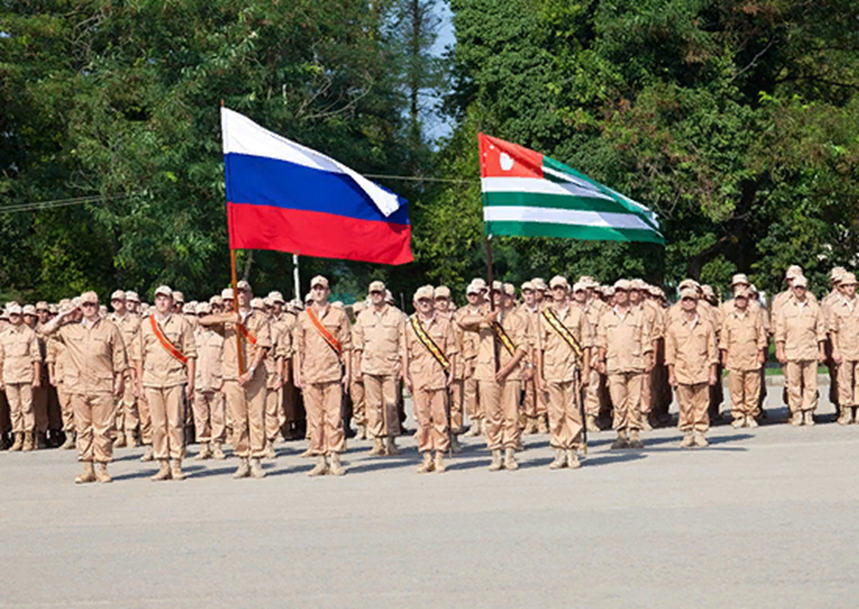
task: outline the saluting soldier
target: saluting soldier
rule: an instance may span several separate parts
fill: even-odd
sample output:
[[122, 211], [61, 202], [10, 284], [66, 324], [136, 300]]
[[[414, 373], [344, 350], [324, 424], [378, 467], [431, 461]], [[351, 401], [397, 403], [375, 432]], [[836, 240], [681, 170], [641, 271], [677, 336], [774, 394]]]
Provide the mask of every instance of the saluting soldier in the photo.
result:
[[0, 391], [5, 391], [9, 406], [14, 442], [10, 450], [15, 451], [31, 451], [36, 448], [35, 431], [36, 423], [33, 402], [33, 389], [39, 385], [42, 361], [36, 333], [23, 322], [23, 310], [16, 302], [7, 307], [9, 325], [0, 335]]
[[729, 370], [728, 384], [731, 400], [732, 426], [736, 428], [747, 427], [757, 427], [758, 401], [761, 382], [760, 370], [765, 360], [765, 352], [767, 345], [766, 330], [760, 312], [753, 309], [750, 303], [748, 287], [740, 286], [735, 289], [731, 307], [724, 310], [719, 347], [723, 366]]
[[321, 276], [315, 276], [311, 282], [311, 305], [297, 316], [294, 337], [294, 372], [296, 385], [303, 390], [311, 441], [311, 454], [317, 457], [317, 465], [307, 474], [314, 477], [328, 473], [338, 476], [344, 475], [345, 471], [338, 456], [346, 450], [341, 409], [343, 391], [348, 390], [351, 372], [350, 352], [352, 348], [351, 328], [345, 310], [332, 307], [328, 300], [330, 290], [328, 280]]
[[401, 351], [405, 321], [403, 315], [399, 310], [385, 302], [385, 284], [380, 281], [373, 281], [369, 287], [371, 305], [358, 316], [354, 330], [353, 350], [358, 353], [355, 361], [361, 366], [353, 372], [364, 383], [366, 404], [370, 431], [374, 438], [374, 446], [370, 455], [396, 455], [400, 453], [394, 439], [400, 434], [397, 407], [397, 394], [400, 371]]
[[155, 291], [155, 309], [141, 324], [131, 357], [137, 368], [138, 394], [145, 397], [151, 417], [152, 456], [159, 462], [159, 470], [151, 479], [155, 481], [172, 480], [184, 480], [181, 463], [184, 447], [184, 421], [183, 386], [187, 385], [188, 395], [194, 395], [195, 379], [196, 348], [191, 326], [182, 316], [174, 312], [173, 291], [169, 286], [161, 285]]
[[[239, 459], [239, 465], [232, 477], [237, 480], [249, 476], [259, 479], [266, 477], [261, 462], [266, 449], [265, 415], [267, 388], [267, 376], [263, 361], [272, 348], [271, 330], [268, 318], [265, 313], [251, 307], [252, 293], [250, 284], [244, 280], [237, 283], [238, 311], [206, 316], [199, 320], [200, 325], [212, 329], [224, 337], [222, 368], [224, 393], [232, 424], [232, 440], [233, 452]], [[239, 371], [239, 348], [244, 366], [244, 372]]]
[[[138, 385], [136, 375], [137, 371], [133, 366], [129, 366], [127, 370], [123, 385], [124, 389], [122, 396], [117, 400], [116, 411], [116, 436], [115, 448], [120, 448], [125, 446], [136, 447], [138, 443], [135, 434], [139, 424], [136, 393]], [[114, 310], [109, 319], [119, 329], [127, 352], [131, 350], [140, 327], [140, 318], [130, 312], [127, 307], [127, 297], [125, 292], [121, 290], [115, 290], [111, 296], [111, 305]]]
[[[76, 445], [74, 418], [74, 413], [71, 402], [71, 396], [67, 390], [64, 382], [66, 370], [72, 365], [69, 360], [68, 351], [63, 342], [58, 340], [56, 336], [48, 336], [46, 363], [48, 369], [49, 383], [56, 389], [61, 412], [65, 439], [60, 448], [66, 450], [74, 449]], [[60, 315], [65, 315], [64, 324], [79, 323], [82, 318], [81, 309], [73, 309], [70, 300], [60, 304]]]
[[423, 461], [418, 470], [418, 474], [434, 471], [441, 473], [445, 471], [443, 455], [450, 445], [447, 409], [447, 390], [454, 378], [457, 343], [452, 325], [448, 318], [434, 311], [435, 294], [432, 286], [423, 286], [416, 291], [413, 301], [417, 312], [411, 316], [405, 326], [402, 339], [402, 374], [406, 386], [413, 396], [413, 405], [418, 425], [416, 439]]
[[[204, 460], [210, 458], [223, 461], [226, 457], [222, 448], [226, 438], [226, 410], [223, 389], [223, 359], [224, 339], [223, 335], [215, 331], [211, 327], [200, 324], [195, 331], [195, 341], [197, 352], [196, 374], [192, 406], [195, 424], [196, 441], [200, 444], [200, 451], [194, 460]], [[212, 314], [211, 305], [204, 302], [197, 305], [197, 314], [200, 319]]]
[[87, 292], [81, 295], [81, 309], [83, 317], [79, 323], [65, 323], [74, 319], [69, 311], [59, 316], [41, 329], [46, 336], [53, 335], [67, 350], [69, 369], [64, 377], [65, 390], [69, 392], [75, 419], [79, 460], [83, 462], [83, 472], [75, 479], [76, 483], [100, 482], [107, 483], [113, 481], [107, 470], [107, 465], [113, 458], [113, 432], [116, 419], [115, 402], [124, 392], [124, 386], [128, 364], [125, 345], [119, 328], [100, 314], [98, 295], [94, 292]]
[[[472, 332], [464, 332], [463, 337], [463, 342], [461, 355], [464, 367], [464, 407], [470, 422], [470, 428], [464, 435], [468, 437], [475, 437], [481, 435], [481, 425], [484, 417], [480, 404], [480, 399], [477, 380], [474, 375], [477, 365], [477, 336]], [[459, 309], [454, 316], [455, 323], [462, 327], [462, 319], [466, 316], [482, 315], [485, 306], [483, 292], [485, 285], [485, 281], [475, 279], [467, 287], [466, 291], [467, 305]]]
[[859, 412], [855, 412], [859, 404], [859, 314], [856, 296], [856, 275], [845, 271], [840, 275], [840, 298], [833, 303], [829, 319], [829, 333], [832, 343], [832, 358], [837, 368], [840, 413], [839, 411], [838, 424], [847, 425], [859, 421]]
[[[464, 413], [464, 390], [465, 370], [464, 361], [458, 356], [452, 360], [453, 376], [448, 386], [448, 400], [449, 422], [450, 446], [451, 452], [455, 454], [461, 452], [461, 447], [458, 441], [458, 435], [462, 433]], [[465, 334], [461, 327], [455, 322], [455, 314], [456, 310], [452, 303], [450, 289], [445, 286], [440, 286], [434, 289], [434, 314], [450, 322], [457, 354], [461, 353]]]

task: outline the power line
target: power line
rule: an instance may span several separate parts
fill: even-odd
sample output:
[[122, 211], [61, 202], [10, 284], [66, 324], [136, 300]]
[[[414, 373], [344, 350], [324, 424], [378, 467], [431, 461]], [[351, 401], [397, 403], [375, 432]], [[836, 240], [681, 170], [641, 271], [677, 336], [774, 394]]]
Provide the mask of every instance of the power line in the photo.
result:
[[100, 195], [89, 196], [63, 199], [59, 199], [44, 201], [40, 201], [9, 205], [5, 206], [0, 206], [0, 213], [17, 213], [65, 207], [97, 202], [101, 201], [118, 200], [125, 199], [129, 195], [118, 195], [105, 197]]
[[458, 179], [437, 178], [429, 177], [401, 176], [395, 175], [371, 174], [363, 174], [365, 177], [381, 179], [391, 179], [409, 181], [425, 181], [434, 182], [457, 183], [463, 183], [467, 184], [476, 183], [478, 180]]

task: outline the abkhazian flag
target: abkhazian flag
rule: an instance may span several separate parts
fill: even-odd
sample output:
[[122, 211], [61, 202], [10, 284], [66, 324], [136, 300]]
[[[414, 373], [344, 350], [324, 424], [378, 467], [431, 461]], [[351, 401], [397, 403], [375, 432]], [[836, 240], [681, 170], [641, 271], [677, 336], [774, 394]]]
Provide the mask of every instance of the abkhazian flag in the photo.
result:
[[395, 265], [411, 262], [410, 227], [405, 200], [335, 160], [265, 129], [241, 114], [223, 107], [221, 111], [229, 240], [232, 249], [259, 249], [289, 252], [306, 256], [352, 260]]
[[646, 207], [551, 158], [518, 145], [479, 133], [479, 139], [484, 218], [487, 234], [496, 235], [558, 237], [582, 240], [605, 240], [665, 243], [654, 213]]

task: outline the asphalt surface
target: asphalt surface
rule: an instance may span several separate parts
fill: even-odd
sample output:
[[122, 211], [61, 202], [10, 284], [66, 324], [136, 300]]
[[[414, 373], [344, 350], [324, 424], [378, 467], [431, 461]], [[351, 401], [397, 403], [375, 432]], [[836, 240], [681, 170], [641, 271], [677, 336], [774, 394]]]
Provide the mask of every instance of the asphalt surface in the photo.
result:
[[[784, 424], [784, 410], [775, 410], [765, 426], [752, 430], [718, 426], [710, 432], [711, 448], [681, 451], [676, 428], [646, 433], [644, 451], [609, 451], [612, 432], [597, 433], [581, 470], [548, 470], [552, 456], [547, 436], [527, 436], [519, 472], [487, 472], [489, 458], [481, 439], [468, 439], [465, 454], [449, 460], [446, 474], [417, 475], [418, 458], [412, 438], [403, 439], [404, 455], [394, 458], [368, 458], [369, 442], [349, 442], [346, 477], [307, 478], [312, 462], [299, 458], [303, 442], [278, 445], [279, 459], [265, 463], [266, 480], [230, 480], [237, 461], [186, 461], [187, 481], [154, 483], [148, 479], [157, 467], [137, 461], [142, 449], [119, 449], [111, 468], [114, 484], [76, 486], [71, 482], [79, 469], [74, 452], [54, 450], [0, 455], [0, 607], [434, 607], [857, 607], [859, 588], [859, 492], [856, 463], [859, 456], [859, 425], [843, 427], [827, 422], [799, 430]], [[828, 422], [832, 408], [824, 399], [820, 418]], [[769, 406], [779, 407], [780, 395], [770, 390]]]

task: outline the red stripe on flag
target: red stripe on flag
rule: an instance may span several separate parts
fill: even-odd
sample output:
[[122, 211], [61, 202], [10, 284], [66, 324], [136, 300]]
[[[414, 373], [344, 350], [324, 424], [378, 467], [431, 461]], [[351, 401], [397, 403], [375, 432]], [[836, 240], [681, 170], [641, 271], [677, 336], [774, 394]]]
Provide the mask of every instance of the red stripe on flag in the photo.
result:
[[479, 138], [481, 169], [481, 177], [512, 177], [543, 178], [543, 155], [518, 145], [480, 133]]
[[411, 262], [413, 258], [410, 249], [410, 226], [406, 224], [394, 224], [376, 221], [366, 221], [325, 213], [280, 208], [262, 205], [227, 203], [228, 225], [231, 249], [258, 249], [291, 252], [306, 256], [352, 260], [395, 265]]

